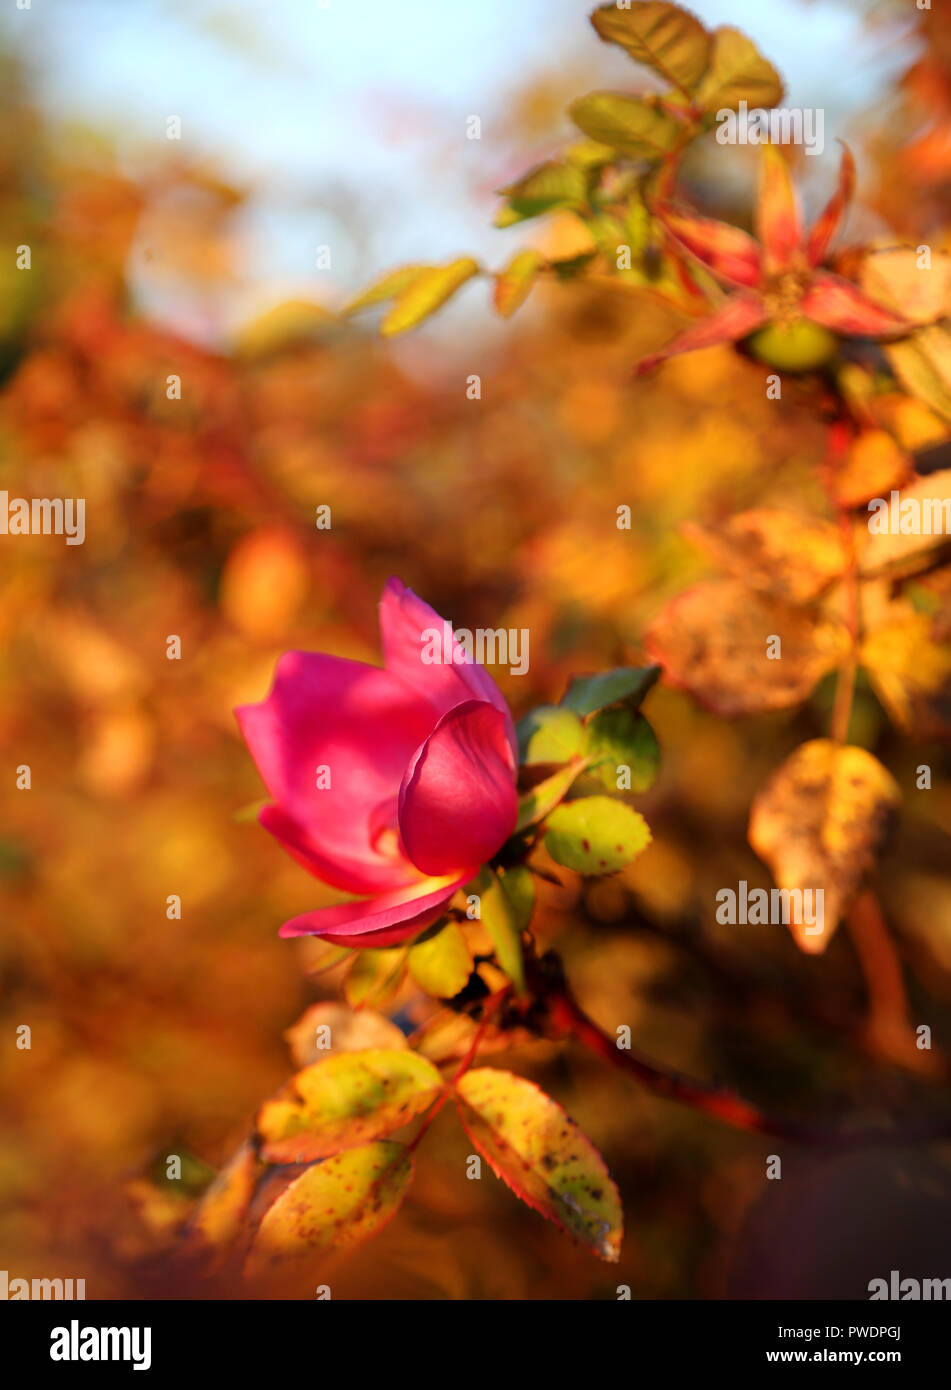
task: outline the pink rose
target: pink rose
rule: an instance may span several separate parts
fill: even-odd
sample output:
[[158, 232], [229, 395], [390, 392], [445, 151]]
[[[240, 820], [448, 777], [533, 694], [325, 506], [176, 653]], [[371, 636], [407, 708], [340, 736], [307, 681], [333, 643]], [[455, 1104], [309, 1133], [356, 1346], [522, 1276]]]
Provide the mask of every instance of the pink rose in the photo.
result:
[[493, 679], [452, 640], [453, 663], [426, 663], [434, 648], [423, 635], [447, 627], [432, 608], [394, 577], [386, 583], [379, 610], [385, 668], [318, 653], [290, 651], [279, 660], [272, 689], [265, 701], [236, 709], [239, 726], [273, 801], [260, 812], [260, 822], [305, 867], [324, 882], [364, 898], [308, 912], [283, 924], [281, 936], [315, 935], [346, 946], [390, 946], [416, 934], [439, 918], [455, 891], [470, 880], [513, 832], [517, 814], [517, 751], [511, 715]]

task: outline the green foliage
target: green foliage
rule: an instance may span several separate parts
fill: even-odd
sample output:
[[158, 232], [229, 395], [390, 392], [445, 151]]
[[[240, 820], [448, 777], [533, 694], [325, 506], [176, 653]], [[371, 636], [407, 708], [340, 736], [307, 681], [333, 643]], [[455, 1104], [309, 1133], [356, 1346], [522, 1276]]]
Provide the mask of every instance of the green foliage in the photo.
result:
[[650, 831], [642, 816], [630, 807], [612, 798], [601, 795], [581, 798], [562, 804], [552, 811], [546, 820], [545, 841], [549, 854], [559, 863], [581, 874], [593, 876], [615, 872], [636, 858], [650, 843]]

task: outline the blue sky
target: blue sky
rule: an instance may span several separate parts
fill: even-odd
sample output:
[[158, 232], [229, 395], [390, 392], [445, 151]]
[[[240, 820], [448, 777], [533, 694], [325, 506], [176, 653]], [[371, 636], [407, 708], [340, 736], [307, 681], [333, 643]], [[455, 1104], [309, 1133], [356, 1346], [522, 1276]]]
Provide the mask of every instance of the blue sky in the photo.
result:
[[[499, 264], [513, 248], [513, 236], [491, 229], [492, 187], [546, 153], [569, 127], [514, 142], [504, 118], [513, 94], [528, 80], [579, 76], [566, 95], [591, 87], [629, 84], [637, 72], [623, 54], [600, 43], [588, 23], [586, 0], [32, 0], [30, 10], [15, 10], [9, 0], [0, 29], [36, 72], [43, 104], [55, 115], [108, 129], [129, 165], [141, 167], [151, 142], [163, 141], [169, 114], [181, 116], [186, 151], [208, 157], [239, 182], [250, 181], [256, 190], [240, 230], [246, 247], [244, 273], [253, 299], [303, 292], [333, 303], [391, 265], [407, 260], [437, 260], [468, 251]], [[826, 108], [826, 153], [817, 166], [835, 159], [834, 136], [846, 129], [850, 114], [874, 100], [890, 70], [907, 62], [907, 52], [888, 32], [865, 29], [858, 5], [787, 0], [698, 0], [691, 8], [710, 24], [735, 24], [754, 38], [787, 78], [787, 104]], [[334, 250], [331, 276], [314, 269], [314, 247], [327, 242]], [[482, 140], [466, 141], [464, 122], [474, 113], [483, 119]]]

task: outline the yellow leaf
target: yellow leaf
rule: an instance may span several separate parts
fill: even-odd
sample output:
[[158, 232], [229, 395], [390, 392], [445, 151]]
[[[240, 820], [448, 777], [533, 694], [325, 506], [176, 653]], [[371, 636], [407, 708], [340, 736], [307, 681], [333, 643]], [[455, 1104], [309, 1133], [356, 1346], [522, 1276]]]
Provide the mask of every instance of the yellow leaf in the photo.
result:
[[341, 312], [347, 316], [369, 307], [377, 305], [404, 293], [420, 275], [430, 268], [420, 264], [403, 266], [390, 271], [349, 302]]
[[841, 917], [875, 863], [889, 835], [900, 800], [899, 786], [877, 759], [863, 749], [822, 739], [803, 743], [775, 773], [754, 801], [749, 822], [749, 843], [769, 867], [780, 890], [823, 890], [822, 910], [811, 927], [802, 913], [788, 924], [800, 949], [811, 954], [824, 951]]
[[497, 311], [504, 318], [511, 317], [526, 299], [545, 265], [545, 259], [535, 251], [530, 249], [517, 253], [505, 269], [495, 279], [494, 304]]
[[358, 951], [344, 983], [344, 992], [347, 1002], [354, 1008], [368, 1006], [379, 1009], [391, 1001], [398, 991], [405, 975], [407, 947], [389, 948], [366, 948]]
[[695, 92], [695, 99], [704, 110], [714, 114], [721, 109], [738, 109], [740, 101], [745, 100], [749, 108], [771, 108], [781, 100], [783, 93], [783, 81], [769, 62], [760, 55], [754, 43], [739, 31], [731, 27], [721, 27], [714, 33], [710, 66]]
[[892, 605], [905, 611], [897, 622], [883, 626], [866, 637], [860, 650], [860, 661], [867, 671], [876, 693], [892, 719], [901, 729], [919, 739], [948, 738], [951, 733], [951, 644], [935, 640], [931, 618], [927, 614], [910, 611], [908, 604]]
[[386, 315], [381, 325], [381, 333], [385, 336], [394, 336], [413, 328], [443, 305], [460, 287], [479, 272], [480, 267], [473, 258], [464, 257], [442, 266], [424, 268], [397, 297], [396, 302]]
[[472, 969], [472, 957], [461, 929], [451, 921], [431, 934], [425, 933], [409, 948], [408, 965], [410, 975], [426, 992], [440, 998], [452, 998], [466, 986]]
[[411, 1051], [374, 1049], [355, 1053], [342, 1053], [299, 1071], [277, 1099], [266, 1102], [259, 1112], [256, 1129], [262, 1141], [261, 1154], [267, 1162], [286, 1163], [304, 1162], [356, 1147], [394, 1132], [430, 1106], [445, 1084], [431, 1063]]
[[649, 100], [608, 92], [594, 92], [572, 104], [568, 113], [577, 126], [593, 140], [612, 147], [630, 158], [661, 159], [674, 148], [683, 130], [682, 124]]

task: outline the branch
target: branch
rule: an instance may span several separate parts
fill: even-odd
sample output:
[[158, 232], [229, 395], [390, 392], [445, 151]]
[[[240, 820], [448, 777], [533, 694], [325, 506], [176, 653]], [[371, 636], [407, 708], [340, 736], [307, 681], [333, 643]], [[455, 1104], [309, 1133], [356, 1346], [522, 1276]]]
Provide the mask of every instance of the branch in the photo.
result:
[[[664, 1068], [630, 1050], [620, 1048], [579, 1006], [562, 978], [547, 987], [544, 997], [545, 1017], [553, 1037], [572, 1038], [600, 1058], [630, 1075], [651, 1093], [686, 1104], [735, 1127], [752, 1132], [833, 1149], [848, 1149], [869, 1146], [897, 1146], [942, 1139], [951, 1139], [951, 1116], [906, 1119], [897, 1115], [890, 1126], [836, 1128], [770, 1113], [725, 1089], [708, 1085]], [[553, 971], [545, 971], [550, 980]]]

